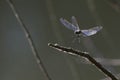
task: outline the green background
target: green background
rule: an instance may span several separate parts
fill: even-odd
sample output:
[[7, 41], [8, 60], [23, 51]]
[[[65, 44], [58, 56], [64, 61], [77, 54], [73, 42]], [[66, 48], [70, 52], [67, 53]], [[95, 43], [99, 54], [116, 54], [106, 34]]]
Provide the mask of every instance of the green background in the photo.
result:
[[[57, 51], [51, 48], [46, 45], [50, 42], [53, 43], [57, 43], [63, 46], [71, 47], [83, 51], [88, 51], [91, 56], [105, 58], [115, 59], [119, 59], [120, 53], [120, 20], [119, 5], [116, 4], [112, 6], [110, 0], [13, 0], [13, 2], [17, 10], [23, 21], [27, 27], [31, 35], [34, 42], [36, 48], [49, 75], [52, 79], [53, 80], [99, 80], [103, 78], [105, 78], [104, 74], [92, 65], [89, 65], [81, 63], [81, 59], [78, 57], [73, 56], [64, 54], [64, 53]], [[38, 66], [35, 60], [28, 42], [22, 29], [6, 0], [0, 0], [0, 80], [47, 80], [47, 79], [41, 70]], [[60, 23], [59, 18], [63, 17], [64, 18], [70, 21], [72, 15], [76, 17], [78, 22], [81, 29], [88, 29], [95, 26], [99, 25], [103, 25], [103, 29], [97, 34], [93, 36], [85, 38], [81, 38], [81, 42], [79, 44], [78, 41], [72, 42], [74, 39], [74, 35], [72, 31], [66, 28]], [[112, 73], [119, 73], [120, 69], [119, 66], [105, 66], [107, 69], [112, 70]]]

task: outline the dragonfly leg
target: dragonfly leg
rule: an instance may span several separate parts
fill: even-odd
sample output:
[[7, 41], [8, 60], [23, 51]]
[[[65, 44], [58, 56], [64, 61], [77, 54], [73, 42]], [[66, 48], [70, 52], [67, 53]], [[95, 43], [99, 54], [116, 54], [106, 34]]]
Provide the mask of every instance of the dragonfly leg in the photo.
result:
[[77, 42], [80, 43], [80, 35], [76, 35], [72, 37], [74, 38], [72, 42], [73, 44], [75, 41], [79, 41]]
[[76, 36], [71, 36], [74, 38], [72, 42], [73, 43], [75, 43], [76, 39], [77, 40]]
[[80, 37], [77, 38], [79, 43], [80, 43]]

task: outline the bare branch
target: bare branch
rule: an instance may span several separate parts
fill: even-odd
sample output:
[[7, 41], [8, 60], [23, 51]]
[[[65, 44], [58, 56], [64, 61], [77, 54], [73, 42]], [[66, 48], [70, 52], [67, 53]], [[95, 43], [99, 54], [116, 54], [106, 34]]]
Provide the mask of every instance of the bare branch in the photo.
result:
[[86, 52], [84, 52], [72, 49], [73, 48], [69, 48], [62, 46], [57, 45], [59, 44], [52, 44], [50, 43], [47, 45], [55, 49], [63, 52], [69, 54], [83, 57], [87, 59], [101, 71], [106, 75], [112, 79], [110, 80], [118, 80], [111, 72], [107, 70], [98, 62]]
[[26, 26], [22, 20], [22, 19], [16, 10], [13, 2], [11, 1], [13, 0], [7, 0], [7, 1], [13, 12], [13, 13], [21, 26], [21, 27], [23, 30], [25, 34], [26, 38], [27, 39], [30, 46], [33, 54], [39, 67], [42, 71], [48, 80], [52, 80], [48, 74], [48, 73], [39, 55], [35, 47], [35, 45], [29, 32]]

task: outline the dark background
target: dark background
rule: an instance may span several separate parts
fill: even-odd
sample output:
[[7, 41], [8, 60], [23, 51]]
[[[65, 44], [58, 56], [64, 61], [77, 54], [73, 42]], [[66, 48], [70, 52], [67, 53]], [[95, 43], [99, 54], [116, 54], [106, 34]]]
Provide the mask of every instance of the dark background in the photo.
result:
[[[47, 45], [49, 42], [54, 43], [58, 43], [61, 45], [74, 48], [83, 51], [88, 51], [91, 56], [105, 58], [115, 59], [119, 59], [120, 57], [120, 15], [119, 11], [120, 11], [119, 3], [120, 1], [116, 0], [13, 0], [13, 2], [23, 21], [27, 27], [31, 35], [34, 42], [36, 48], [49, 75], [52, 79], [53, 80], [99, 80], [103, 78], [105, 78], [104, 74], [92, 65], [83, 64], [79, 58], [74, 56], [64, 54], [49, 47]], [[39, 68], [35, 60], [28, 42], [22, 29], [6, 0], [0, 0], [0, 80], [48, 80]], [[76, 17], [81, 29], [87, 29], [98, 25], [102, 25], [103, 29], [97, 34], [93, 36], [86, 38], [81, 38], [81, 42], [76, 41], [73, 43], [74, 38], [71, 36], [74, 36], [73, 32], [70, 30], [66, 28], [60, 23], [59, 18], [62, 17], [70, 21], [72, 15]], [[106, 68], [110, 68], [111, 72], [116, 74], [120, 72], [120, 70], [119, 66], [106, 66]]]

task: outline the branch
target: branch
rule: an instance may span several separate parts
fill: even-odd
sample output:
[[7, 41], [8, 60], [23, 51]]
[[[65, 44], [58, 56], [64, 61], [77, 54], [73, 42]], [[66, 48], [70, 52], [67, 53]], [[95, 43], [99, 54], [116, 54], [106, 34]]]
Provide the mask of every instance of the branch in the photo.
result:
[[35, 45], [33, 41], [29, 31], [28, 30], [26, 26], [22, 20], [22, 19], [18, 13], [17, 12], [13, 2], [11, 1], [13, 0], [7, 0], [7, 1], [13, 12], [13, 13], [21, 26], [21, 27], [23, 30], [25, 34], [26, 38], [27, 39], [30, 46], [33, 54], [39, 67], [42, 71], [48, 80], [52, 80], [48, 74], [48, 73], [39, 55], [35, 47]]
[[77, 50], [71, 49], [73, 48], [69, 48], [62, 46], [57, 45], [59, 44], [52, 44], [50, 43], [47, 45], [59, 51], [61, 51], [68, 54], [79, 56], [83, 57], [87, 59], [93, 64], [101, 71], [106, 75], [109, 77], [113, 80], [118, 80], [111, 72], [107, 70], [98, 62], [86, 52], [82, 52]]

